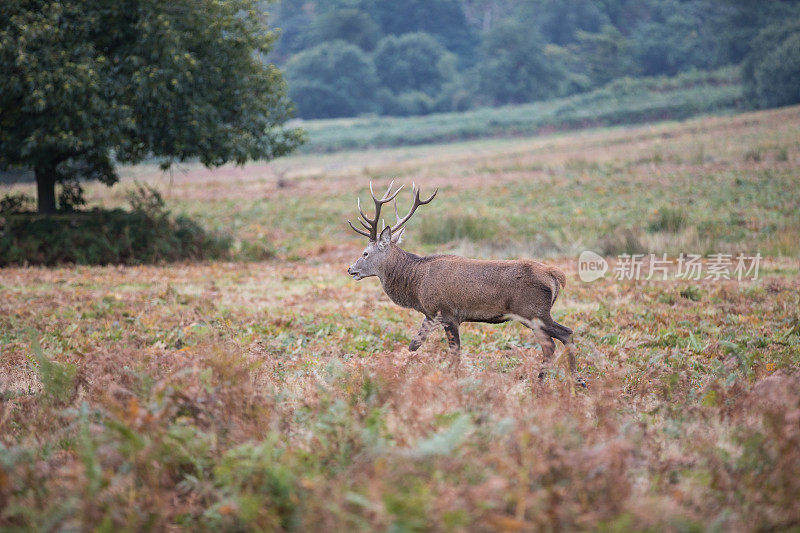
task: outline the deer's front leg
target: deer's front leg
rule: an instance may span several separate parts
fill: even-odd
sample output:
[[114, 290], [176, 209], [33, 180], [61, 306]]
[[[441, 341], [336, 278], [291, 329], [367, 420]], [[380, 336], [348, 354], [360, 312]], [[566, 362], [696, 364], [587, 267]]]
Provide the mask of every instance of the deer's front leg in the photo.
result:
[[411, 341], [409, 346], [409, 350], [413, 352], [420, 348], [420, 347], [425, 341], [429, 335], [431, 331], [435, 328], [436, 322], [426, 316], [417, 334]]
[[448, 340], [448, 344], [451, 352], [451, 356], [454, 366], [457, 367], [460, 363], [460, 340], [458, 323], [454, 322], [445, 321], [444, 326], [445, 332]]

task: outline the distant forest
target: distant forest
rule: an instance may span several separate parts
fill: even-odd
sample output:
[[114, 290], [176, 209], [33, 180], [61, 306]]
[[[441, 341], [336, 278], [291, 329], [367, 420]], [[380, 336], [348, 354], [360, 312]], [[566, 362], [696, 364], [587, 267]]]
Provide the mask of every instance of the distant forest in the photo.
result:
[[622, 77], [669, 76], [692, 70], [710, 70], [730, 65], [741, 65], [748, 97], [754, 108], [800, 102], [800, 0], [472, 0], [283, 0], [265, 6], [280, 36], [269, 58], [284, 70], [298, 117], [323, 118], [372, 114], [406, 116], [538, 101], [590, 91]]

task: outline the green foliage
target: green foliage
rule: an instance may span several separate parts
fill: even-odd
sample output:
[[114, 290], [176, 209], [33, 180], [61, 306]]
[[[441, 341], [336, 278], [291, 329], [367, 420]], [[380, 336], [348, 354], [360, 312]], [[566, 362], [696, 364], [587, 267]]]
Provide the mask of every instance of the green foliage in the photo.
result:
[[641, 72], [646, 76], [661, 75], [672, 75], [692, 69], [706, 69], [721, 66], [716, 60], [721, 53], [717, 50], [721, 44], [718, 19], [722, 9], [709, 3], [691, 2], [682, 2], [675, 0], [666, 0], [656, 4], [652, 18], [639, 24], [631, 35], [632, 51]]
[[[418, 53], [389, 46], [374, 58], [381, 82], [378, 112], [385, 115], [406, 115], [537, 101], [562, 95], [592, 91], [628, 76], [669, 76], [697, 70], [710, 70], [738, 64], [750, 50], [750, 44], [761, 28], [798, 19], [798, 3], [778, 0], [756, 3], [734, 0], [716, 3], [705, 0], [665, 0], [593, 2], [589, 0], [532, 0], [524, 2], [473, 2], [465, 0], [417, 0], [401, 2], [390, 0], [314, 0], [295, 5], [283, 0], [278, 9], [278, 24], [285, 32], [278, 61], [284, 61], [322, 42], [330, 44], [339, 38], [369, 51], [374, 46], [373, 38], [388, 44], [406, 39], [408, 48], [417, 45]], [[765, 70], [793, 72], [794, 45], [786, 44]], [[450, 55], [447, 76], [441, 76], [435, 60], [427, 59], [429, 36]], [[356, 109], [348, 108], [340, 115], [351, 116], [376, 111], [373, 99]], [[398, 98], [409, 91], [420, 91], [435, 99], [432, 108], [416, 98]], [[442, 90], [424, 87], [414, 73], [427, 71], [423, 83], [436, 86], [443, 77]], [[327, 117], [332, 113], [314, 114], [309, 104], [304, 117]], [[315, 83], [315, 97], [332, 99]], [[307, 87], [314, 80], [303, 78], [292, 81]], [[708, 83], [707, 90], [714, 92], [714, 84]]]
[[429, 34], [419, 32], [406, 34], [400, 37], [388, 36], [380, 42], [374, 54], [374, 61], [378, 77], [381, 84], [396, 94], [412, 91], [419, 91], [434, 97], [441, 91], [444, 84], [453, 79], [456, 73], [454, 64], [450, 58], [451, 54]]
[[370, 15], [356, 9], [338, 9], [321, 15], [314, 20], [310, 33], [310, 40], [318, 44], [332, 41], [341, 40], [357, 46], [366, 52], [370, 52], [376, 47], [381, 36], [380, 29]]
[[58, 204], [61, 210], [67, 212], [72, 212], [78, 210], [86, 205], [86, 200], [81, 187], [77, 180], [69, 180], [63, 182], [61, 186], [61, 190], [58, 197]]
[[505, 20], [493, 27], [486, 36], [481, 48], [481, 59], [478, 65], [481, 94], [485, 95], [495, 104], [522, 103], [557, 96], [562, 83], [566, 77], [565, 73], [545, 50], [546, 43], [538, 33], [533, 31], [522, 22], [514, 20]]
[[597, 33], [609, 20], [604, 10], [610, 8], [612, 3], [607, 7], [602, 7], [596, 2], [589, 0], [536, 0], [532, 2], [521, 2], [513, 17], [523, 22], [530, 27], [535, 28], [546, 42], [558, 45], [565, 45], [574, 41], [581, 32]]
[[[244, 525], [257, 523], [271, 525], [270, 529], [289, 530], [296, 524], [299, 498], [294, 474], [290, 468], [282, 462], [282, 451], [268, 440], [258, 444], [245, 444], [228, 451], [214, 468], [214, 479], [223, 496], [223, 502], [232, 502], [236, 504], [240, 523]], [[209, 513], [210, 519], [214, 515]]]
[[474, 428], [469, 416], [465, 414], [462, 414], [457, 416], [450, 426], [446, 429], [435, 434], [430, 437], [419, 442], [417, 445], [416, 452], [424, 456], [452, 456], [463, 442], [468, 433]]
[[291, 151], [302, 139], [300, 132], [281, 128], [291, 109], [279, 70], [260, 59], [268, 52], [275, 37], [267, 31], [255, 0], [216, 1], [136, 2], [11, 0], [0, 6], [0, 64], [5, 75], [0, 80], [0, 169], [13, 165], [33, 168], [46, 197], [40, 197], [40, 210], [51, 211], [56, 207], [51, 191], [55, 182], [94, 178], [110, 185], [118, 180], [112, 160], [132, 162], [152, 154], [168, 166], [172, 161], [196, 158], [210, 167], [230, 162], [241, 164], [250, 159], [270, 159]]
[[334, 41], [305, 51], [293, 57], [286, 67], [286, 76], [290, 83], [290, 96], [297, 103], [298, 114], [302, 117], [333, 117], [350, 116], [375, 109], [375, 94], [378, 83], [374, 67], [371, 60], [360, 48], [342, 41]]
[[775, 107], [800, 103], [800, 23], [795, 19], [770, 26], [763, 30], [753, 42], [751, 50], [744, 63], [743, 70], [743, 79], [745, 86], [745, 95], [751, 106], [760, 108]]
[[576, 33], [575, 42], [567, 46], [566, 50], [568, 54], [566, 59], [569, 63], [571, 76], [579, 76], [584, 79], [575, 80], [586, 88], [590, 88], [604, 85], [613, 80], [635, 74], [637, 68], [634, 62], [630, 42], [616, 27], [605, 24], [600, 32], [593, 33], [581, 30]]
[[401, 2], [389, 0], [355, 0], [357, 4], [370, 15], [380, 25], [384, 35], [400, 35], [418, 32], [433, 34], [446, 48], [462, 57], [466, 57], [472, 53], [476, 41], [474, 29], [468, 24], [463, 2], [459, 0], [408, 0]]
[[62, 404], [71, 399], [75, 392], [75, 381], [77, 373], [77, 367], [73, 364], [56, 362], [49, 359], [40, 346], [38, 340], [34, 339], [32, 343], [32, 350], [34, 354], [36, 365], [36, 370], [42, 385], [42, 393], [46, 402], [56, 404]]

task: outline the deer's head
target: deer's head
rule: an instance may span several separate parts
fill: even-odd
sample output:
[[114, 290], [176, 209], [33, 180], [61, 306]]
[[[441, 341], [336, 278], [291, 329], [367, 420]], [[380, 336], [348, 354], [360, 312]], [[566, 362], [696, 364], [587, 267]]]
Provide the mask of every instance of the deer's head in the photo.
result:
[[[370, 192], [375, 205], [375, 215], [369, 218], [360, 207], [360, 197], [357, 202], [360, 215], [358, 221], [364, 229], [357, 228], [348, 219], [348, 223], [355, 232], [369, 238], [369, 243], [357, 261], [348, 268], [348, 273], [356, 280], [378, 275], [382, 264], [388, 256], [392, 244], [399, 241], [404, 231], [403, 226], [411, 217], [419, 206], [431, 202], [437, 193], [438, 189], [426, 200], [420, 200], [420, 190], [416, 185], [412, 185], [413, 203], [407, 214], [401, 218], [397, 208], [396, 198], [403, 186], [392, 192], [394, 182], [392, 181], [384, 195], [380, 198], [375, 196], [370, 181]], [[396, 224], [387, 227], [380, 217], [382, 205], [394, 201]], [[382, 230], [378, 232], [378, 224], [380, 220], [382, 224]]]

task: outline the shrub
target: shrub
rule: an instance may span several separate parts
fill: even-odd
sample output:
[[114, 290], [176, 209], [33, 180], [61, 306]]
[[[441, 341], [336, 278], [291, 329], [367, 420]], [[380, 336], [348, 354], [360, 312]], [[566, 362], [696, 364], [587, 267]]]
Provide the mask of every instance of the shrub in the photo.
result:
[[79, 180], [72, 180], [63, 181], [58, 198], [58, 204], [61, 210], [67, 212], [71, 212], [76, 211], [84, 207], [86, 203], [83, 190], [78, 181]]
[[675, 233], [679, 231], [686, 226], [688, 218], [686, 214], [682, 209], [666, 207], [661, 207], [656, 213], [655, 217], [651, 219], [648, 225], [648, 231], [653, 232], [661, 232], [663, 231]]
[[154, 214], [139, 210], [128, 212], [121, 209], [108, 210], [94, 209], [86, 212], [61, 213], [49, 216], [27, 213], [10, 214], [0, 220], [0, 266], [15, 264], [29, 264], [52, 265], [63, 263], [94, 264], [111, 264], [115, 263], [134, 264], [187, 259], [206, 259], [220, 257], [228, 251], [231, 242], [228, 237], [210, 234], [189, 218], [181, 216], [172, 218], [165, 212]]
[[18, 193], [14, 194], [10, 193], [3, 196], [0, 200], [0, 214], [12, 214], [26, 211], [34, 208], [36, 202], [34, 198], [23, 193]]

